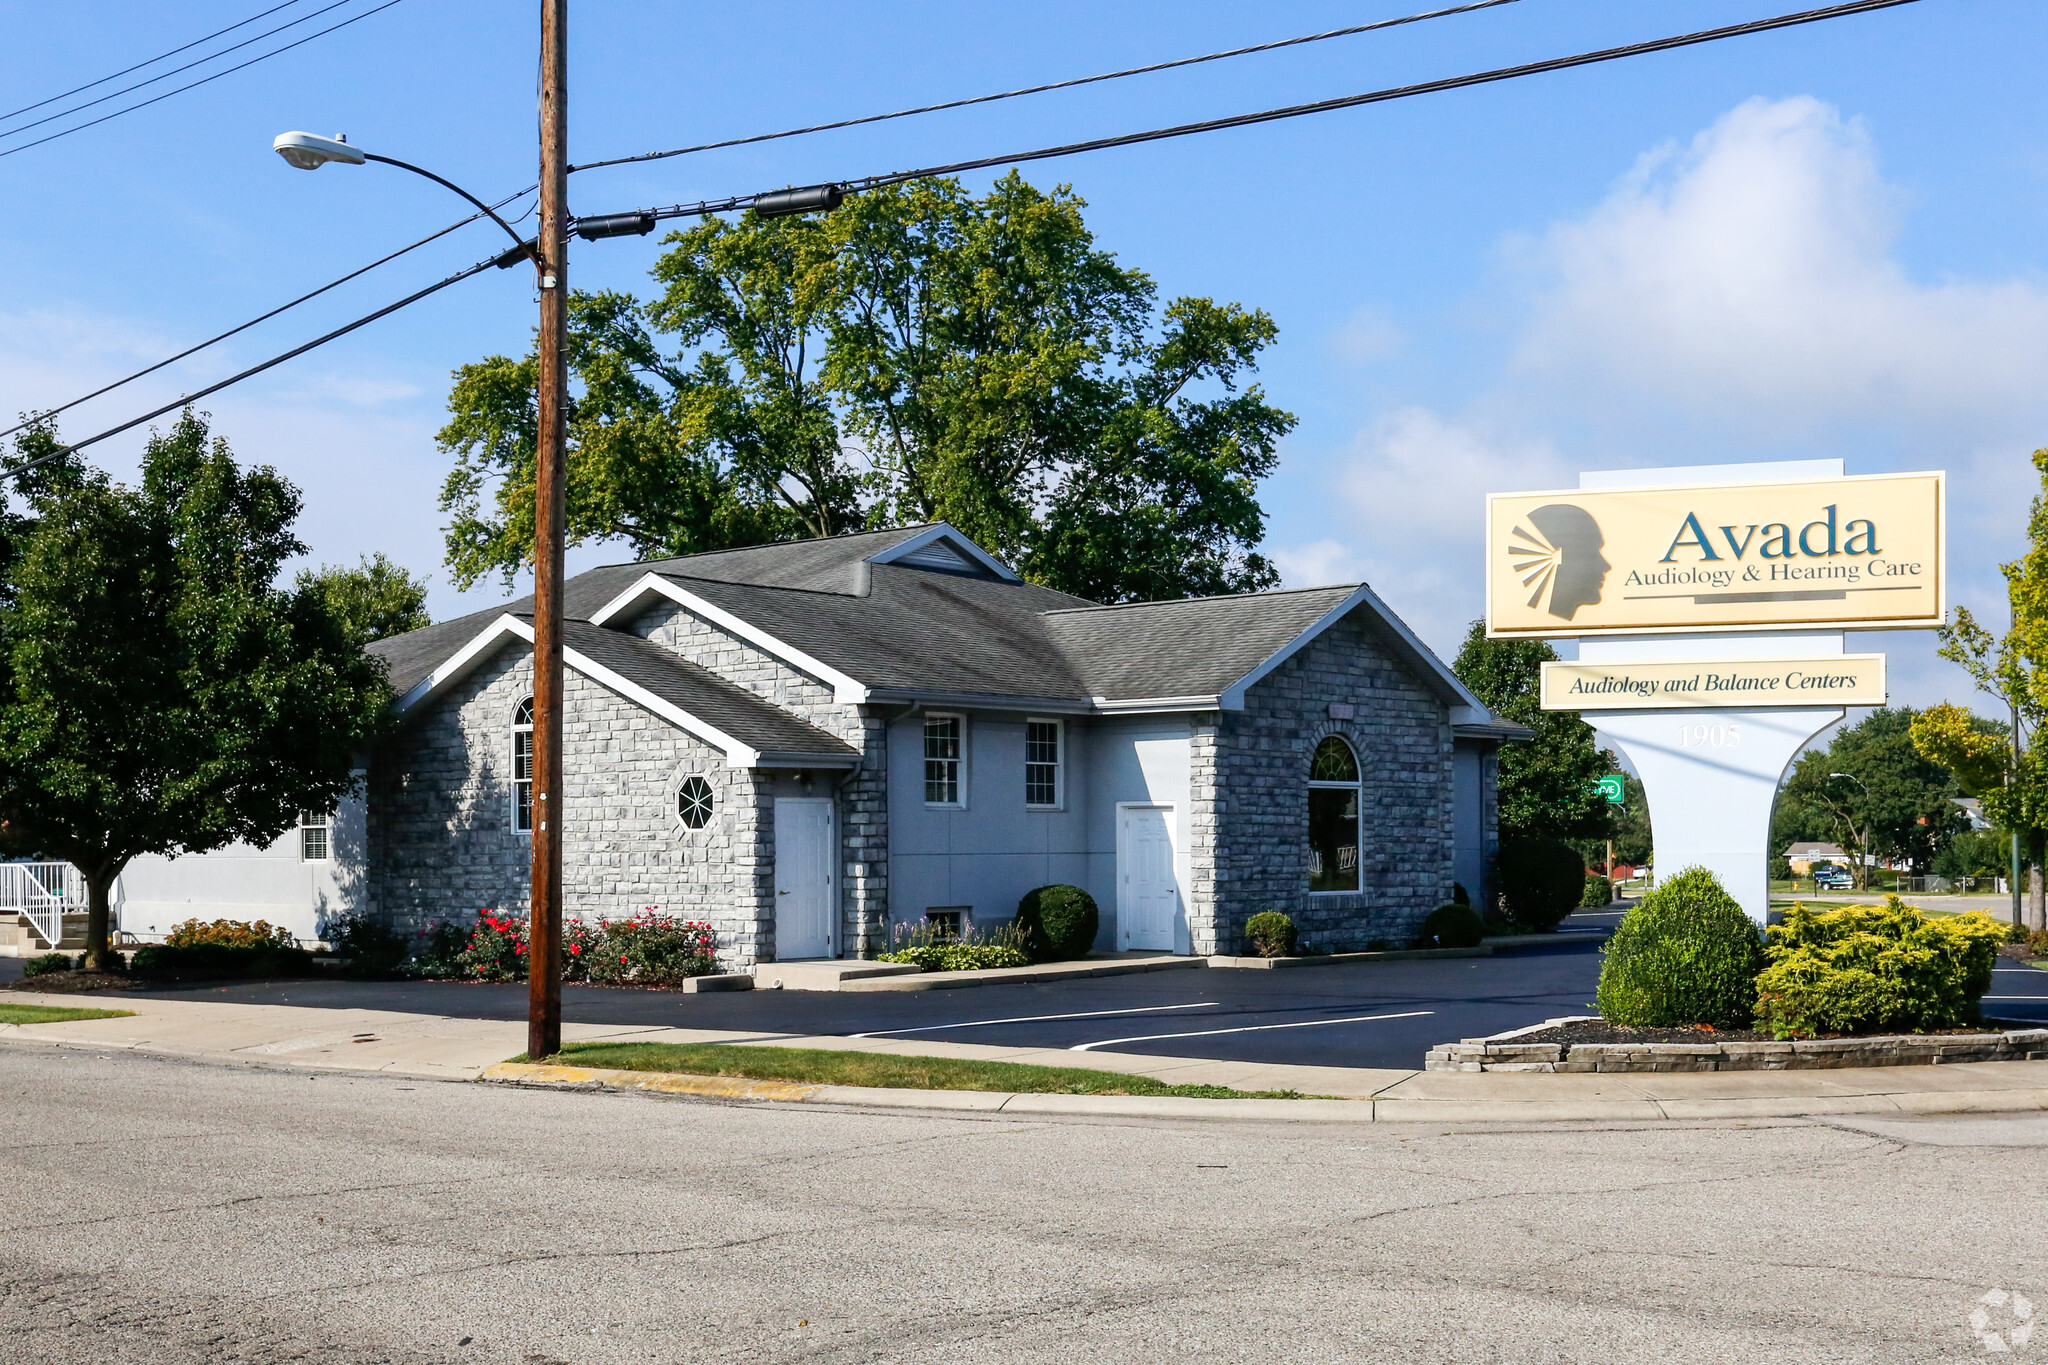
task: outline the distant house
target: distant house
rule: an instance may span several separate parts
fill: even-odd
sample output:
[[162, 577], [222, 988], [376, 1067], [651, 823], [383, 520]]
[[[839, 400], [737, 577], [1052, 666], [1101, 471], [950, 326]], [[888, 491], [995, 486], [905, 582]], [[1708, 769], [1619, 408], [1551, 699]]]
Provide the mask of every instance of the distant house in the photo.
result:
[[1795, 842], [1790, 845], [1783, 855], [1795, 875], [1808, 875], [1816, 863], [1827, 863], [1846, 865], [1850, 862], [1850, 855], [1837, 844], [1818, 842]]
[[[1404, 944], [1459, 885], [1481, 905], [1495, 842], [1496, 749], [1530, 732], [1496, 718], [1364, 584], [1106, 607], [1029, 583], [952, 527], [941, 524], [591, 569], [566, 583], [564, 897], [571, 917], [622, 916], [646, 905], [712, 923], [724, 965], [884, 952], [905, 924], [1005, 921], [1026, 891], [1056, 881], [1087, 887], [1102, 908], [1098, 947], [1202, 954], [1240, 951], [1244, 920], [1263, 909], [1288, 912], [1308, 947]], [[536, 806], [532, 780], [532, 602], [523, 600], [372, 644], [400, 698], [401, 731], [367, 759], [365, 795], [264, 849], [135, 864], [124, 879], [123, 929], [147, 937], [189, 916], [267, 917], [311, 938], [340, 911], [367, 912], [407, 932], [489, 908], [524, 912]]]
[[1995, 828], [1994, 822], [1984, 815], [1980, 799], [1975, 798], [1962, 797], [1950, 799], [1951, 803], [1961, 809], [1967, 822], [1967, 828], [1971, 831], [1985, 831]]

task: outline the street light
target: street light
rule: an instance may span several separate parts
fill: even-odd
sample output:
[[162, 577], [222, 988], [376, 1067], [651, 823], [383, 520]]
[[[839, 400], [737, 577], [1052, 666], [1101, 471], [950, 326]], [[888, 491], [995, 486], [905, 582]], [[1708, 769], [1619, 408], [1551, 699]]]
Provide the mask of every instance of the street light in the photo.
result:
[[[1860, 836], [1863, 858], [1859, 879], [1864, 890], [1868, 890], [1869, 855], [1868, 850], [1867, 816]], [[1867, 801], [1870, 795], [1866, 784], [1860, 779], [1851, 774], [1839, 772], [1832, 772], [1827, 776], [1831, 778], [1842, 778], [1856, 783], [1862, 789]]]
[[288, 131], [273, 139], [273, 149], [293, 168], [311, 171], [330, 163], [353, 165], [375, 162], [394, 166], [428, 178], [459, 195], [500, 226], [522, 249], [531, 250], [530, 245], [487, 204], [452, 182], [421, 167], [392, 158], [366, 152], [347, 142], [345, 135], [328, 138], [302, 131]]

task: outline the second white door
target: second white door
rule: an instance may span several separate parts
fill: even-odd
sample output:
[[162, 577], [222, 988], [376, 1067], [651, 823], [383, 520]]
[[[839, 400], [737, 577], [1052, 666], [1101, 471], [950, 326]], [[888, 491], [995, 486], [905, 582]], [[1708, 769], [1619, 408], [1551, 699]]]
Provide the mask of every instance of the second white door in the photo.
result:
[[777, 798], [774, 807], [776, 914], [776, 960], [785, 961], [833, 956], [837, 898], [833, 855], [832, 800], [815, 798]]
[[1172, 806], [1124, 805], [1119, 807], [1118, 842], [1118, 936], [1120, 948], [1173, 951], [1180, 901], [1171, 834]]

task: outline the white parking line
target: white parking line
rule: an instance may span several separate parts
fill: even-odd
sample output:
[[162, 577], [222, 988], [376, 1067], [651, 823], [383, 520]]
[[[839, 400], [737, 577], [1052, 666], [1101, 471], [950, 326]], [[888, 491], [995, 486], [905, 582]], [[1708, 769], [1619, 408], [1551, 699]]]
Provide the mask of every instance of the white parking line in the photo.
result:
[[1211, 1036], [1249, 1032], [1419, 1017], [1430, 1015], [1435, 1011], [1416, 1011], [1412, 1012], [1305, 1021], [1257, 1026], [1247, 1026], [1180, 1033], [1119, 1038], [1072, 1046], [1067, 1050], [1086, 1051], [1118, 1044]]
[[1028, 1022], [1038, 1022], [1158, 1012], [1168, 1010], [1215, 1007], [1219, 1002], [1198, 1002], [1187, 1004], [1178, 1004], [1099, 1011], [1010, 1018], [882, 1030], [845, 1035], [852, 1038], [869, 1038], [896, 1034], [946, 1030]]
[[2048, 996], [2022, 996], [2000, 995], [1986, 995], [1979, 998], [1983, 1000], [2006, 1001], [2048, 1001]]

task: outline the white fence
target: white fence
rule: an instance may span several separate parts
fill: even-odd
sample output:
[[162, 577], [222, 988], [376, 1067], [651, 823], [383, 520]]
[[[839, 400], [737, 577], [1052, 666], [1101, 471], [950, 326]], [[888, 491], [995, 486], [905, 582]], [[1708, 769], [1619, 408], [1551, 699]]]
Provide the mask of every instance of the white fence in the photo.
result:
[[79, 870], [66, 862], [0, 863], [0, 915], [18, 914], [27, 917], [52, 948], [63, 940], [63, 916], [85, 913], [89, 907], [86, 882]]

